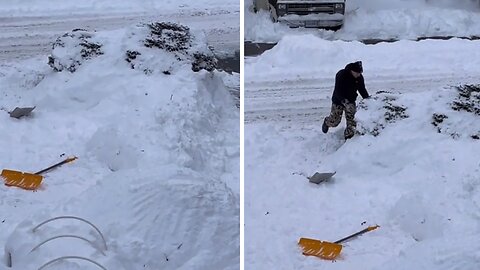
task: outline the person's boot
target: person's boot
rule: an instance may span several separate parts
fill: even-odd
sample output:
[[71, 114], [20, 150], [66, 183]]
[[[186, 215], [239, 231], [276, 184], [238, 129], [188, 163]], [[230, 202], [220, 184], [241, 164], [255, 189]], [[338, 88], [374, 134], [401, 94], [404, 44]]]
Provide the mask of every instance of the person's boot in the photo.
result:
[[354, 137], [354, 134], [349, 135], [351, 134], [347, 135], [345, 135], [345, 141]]
[[326, 124], [325, 121], [324, 121], [322, 125], [322, 132], [326, 134], [327, 133], [329, 128]]
[[354, 138], [355, 131], [348, 128], [345, 131], [344, 135], [345, 139], [345, 141], [352, 138], [353, 136]]

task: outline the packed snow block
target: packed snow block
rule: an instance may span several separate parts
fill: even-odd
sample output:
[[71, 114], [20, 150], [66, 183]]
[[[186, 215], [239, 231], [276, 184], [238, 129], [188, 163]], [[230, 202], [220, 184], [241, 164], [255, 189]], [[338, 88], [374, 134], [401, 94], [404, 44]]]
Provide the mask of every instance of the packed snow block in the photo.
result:
[[402, 195], [389, 211], [389, 219], [407, 234], [417, 241], [421, 241], [443, 237], [447, 219], [437, 212], [435, 206], [431, 204], [429, 199], [424, 197], [421, 193], [409, 193], [409, 194]]
[[[407, 113], [407, 107], [404, 105], [399, 103], [398, 99], [400, 94], [393, 93], [385, 91], [379, 91], [370, 99], [359, 101], [357, 117], [359, 116], [357, 128], [357, 134], [361, 135], [370, 134], [377, 137], [381, 132], [388, 125], [410, 117]], [[371, 118], [363, 120], [364, 116]]]
[[95, 34], [82, 29], [75, 29], [70, 32], [64, 34], [56, 39], [52, 46], [52, 51], [48, 58], [48, 63], [55, 71], [60, 72], [64, 70], [67, 70], [71, 72], [75, 72], [81, 64], [88, 60], [103, 54], [102, 48], [102, 44], [94, 41], [95, 39]]
[[187, 26], [169, 22], [156, 22], [138, 26], [129, 36], [133, 41], [130, 47], [126, 52], [125, 56], [125, 60], [129, 63], [131, 68], [141, 70], [146, 74], [151, 74], [158, 71], [169, 76], [182, 66], [186, 64], [191, 66], [191, 70], [195, 72], [202, 70], [212, 71], [217, 68], [217, 60], [214, 54], [207, 46], [206, 38], [201, 33], [193, 34]]
[[86, 150], [94, 155], [97, 159], [99, 161], [106, 166], [113, 172], [121, 170], [134, 168], [137, 166], [139, 157], [137, 152], [133, 146], [128, 143], [129, 139], [116, 127], [109, 126], [101, 128], [94, 133], [86, 145]]
[[480, 114], [480, 85], [464, 85], [456, 87], [456, 94], [453, 101], [448, 102], [450, 106], [441, 112], [437, 112], [433, 113], [431, 123], [436, 129], [438, 133], [447, 134], [451, 136], [452, 138], [457, 139], [464, 137], [479, 140], [480, 138], [480, 128], [478, 128], [478, 117]]

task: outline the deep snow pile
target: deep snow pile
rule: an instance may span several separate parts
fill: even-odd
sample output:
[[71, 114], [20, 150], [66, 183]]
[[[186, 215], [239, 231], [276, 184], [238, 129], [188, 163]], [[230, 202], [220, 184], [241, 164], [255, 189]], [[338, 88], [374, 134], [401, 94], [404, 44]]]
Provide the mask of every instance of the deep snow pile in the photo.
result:
[[[65, 154], [79, 156], [78, 160], [46, 174], [40, 190], [34, 193], [14, 188], [0, 187], [2, 194], [0, 213], [3, 218], [0, 242], [5, 243], [5, 255], [0, 268], [10, 261], [14, 269], [36, 269], [50, 260], [63, 256], [82, 256], [96, 261], [108, 269], [239, 269], [239, 139], [238, 110], [224, 83], [229, 75], [219, 71], [191, 70], [198, 59], [190, 52], [180, 55], [156, 46], [145, 46], [145, 39], [150, 36], [151, 27], [144, 25], [116, 31], [95, 32], [75, 31], [63, 37], [69, 41], [62, 46], [55, 46], [52, 52], [53, 69], [41, 58], [19, 63], [8, 63], [1, 66], [2, 97], [1, 106], [6, 111], [18, 106], [37, 105], [32, 117], [15, 120], [5, 113], [0, 116], [3, 128], [10, 131], [0, 134], [1, 163], [3, 167], [24, 171], [33, 171], [57, 161]], [[97, 232], [76, 220], [60, 220], [46, 225], [34, 233], [30, 230], [42, 221], [61, 215], [73, 215], [89, 220], [100, 229], [106, 240], [106, 251]], [[48, 269], [86, 269], [91, 263], [71, 258], [52, 265]], [[188, 48], [195, 52], [202, 52], [206, 45], [198, 34], [189, 32]], [[97, 44], [101, 52], [84, 57], [83, 44], [88, 41]], [[54, 239], [31, 252], [36, 245], [49, 238], [62, 234], [82, 236], [89, 241], [71, 237]], [[133, 69], [126, 52], [134, 50], [139, 52]], [[210, 69], [207, 64], [199, 66]]]
[[[431, 117], [431, 125], [435, 127], [438, 133], [449, 134], [453, 139], [464, 138], [470, 138], [476, 140], [480, 139], [480, 126], [477, 124], [473, 124], [480, 114], [480, 85], [462, 85], [453, 88], [446, 93], [442, 91], [432, 98], [437, 102], [441, 102], [441, 109], [433, 113]], [[361, 135], [370, 134], [377, 137], [386, 126], [390, 125], [409, 117], [410, 111], [407, 106], [398, 102], [403, 99], [400, 93], [395, 94], [386, 92], [378, 91], [372, 98], [375, 102], [368, 100], [363, 100], [358, 103], [359, 111], [357, 117], [360, 118], [368, 116], [367, 121], [360, 120], [357, 127], [357, 134]]]
[[[252, 124], [245, 127], [245, 159], [246, 163], [245, 186], [245, 233], [246, 267], [254, 269], [383, 269], [476, 269], [478, 265], [480, 244], [471, 240], [480, 237], [478, 230], [480, 203], [480, 164], [477, 157], [480, 150], [480, 145], [477, 140], [468, 136], [469, 130], [479, 129], [480, 120], [476, 114], [456, 111], [449, 106], [456, 98], [456, 88], [443, 89], [398, 95], [396, 101], [404, 106], [409, 116], [386, 124], [379, 134], [358, 135], [344, 144], [342, 140], [344, 124], [325, 135], [321, 133], [320, 125], [282, 131], [273, 124]], [[339, 259], [334, 263], [302, 255], [296, 243], [300, 237], [306, 237], [334, 241], [370, 225], [380, 224], [380, 229], [346, 243]], [[359, 127], [385, 120], [383, 94], [377, 94], [371, 99], [362, 101], [365, 105], [359, 108], [357, 118]], [[458, 120], [450, 123], [449, 130], [467, 136], [453, 137], [439, 133], [431, 123], [432, 115], [442, 112]], [[311, 175], [315, 172], [337, 171], [331, 182], [318, 185], [308, 183], [305, 175]], [[260, 167], [257, 160], [262, 160]]]
[[[480, 182], [479, 140], [475, 138], [480, 126], [478, 93], [479, 77], [479, 41], [454, 39], [447, 41], [403, 41], [373, 45], [365, 45], [358, 42], [326, 41], [312, 35], [283, 38], [275, 47], [258, 57], [247, 59], [245, 63], [245, 87], [246, 111], [256, 112], [258, 120], [245, 124], [245, 264], [247, 269], [405, 269], [474, 270], [478, 268], [480, 255], [478, 242], [471, 240], [479, 238]], [[364, 100], [358, 99], [358, 135], [344, 143], [343, 136], [345, 121], [324, 135], [321, 130], [321, 120], [329, 113], [335, 73], [348, 63], [362, 59], [366, 86], [373, 98]], [[335, 241], [375, 223], [381, 225], [379, 229], [345, 243], [341, 257], [334, 263], [302, 255], [297, 243], [301, 236], [328, 241]], [[305, 176], [336, 170], [335, 176], [328, 182], [320, 185], [310, 184]], [[287, 117], [300, 113], [302, 118]]]
[[450, 0], [436, 1], [414, 0], [393, 0], [389, 1], [375, 0], [347, 0], [346, 5], [346, 13], [344, 27], [336, 32], [328, 30], [306, 29], [291, 29], [285, 25], [271, 22], [268, 12], [262, 11], [254, 14], [250, 1], [245, 1], [245, 40], [260, 42], [278, 42], [284, 35], [294, 35], [310, 33], [322, 38], [330, 40], [401, 39], [415, 39], [419, 37], [448, 36], [463, 37], [480, 36], [480, 3], [476, 0]]
[[[174, 73], [178, 67], [182, 66], [178, 64], [187, 62], [191, 65], [191, 69], [196, 72], [204, 69], [208, 71], [216, 70], [217, 60], [207, 46], [205, 36], [198, 32], [196, 37], [192, 35], [190, 28], [186, 26], [168, 22], [156, 22], [137, 26], [127, 34], [128, 48], [125, 53], [125, 59], [130, 65], [132, 69], [140, 69], [146, 74], [160, 71], [167, 75]], [[103, 45], [101, 40], [95, 41], [95, 33], [80, 29], [76, 29], [59, 37], [53, 44], [52, 54], [49, 57], [49, 65], [56, 71], [61, 71], [65, 69], [73, 73], [83, 62], [103, 54], [102, 47]], [[151, 64], [156, 61], [156, 65]], [[160, 58], [162, 61], [155, 60]], [[157, 50], [150, 50], [153, 48]]]
[[[465, 118], [474, 118], [480, 116], [480, 85], [462, 85], [454, 88], [457, 92], [456, 95], [448, 95], [449, 101], [444, 103], [444, 108], [440, 111], [432, 113], [431, 124], [436, 128], [438, 133], [448, 134], [453, 138], [471, 138], [476, 140], [480, 139], [480, 125], [472, 125], [470, 121], [464, 121]], [[364, 122], [360, 121], [357, 127], [357, 134], [363, 135], [370, 134], [377, 137], [381, 132], [388, 125], [409, 117], [407, 106], [398, 103], [398, 99], [401, 99], [401, 94], [382, 91], [378, 91], [372, 98], [375, 102], [372, 107], [368, 105], [371, 102], [363, 100], [359, 102], [358, 106], [360, 110], [358, 114], [360, 117], [364, 115], [369, 115], [370, 119]], [[445, 93], [440, 93], [434, 100], [445, 99]]]

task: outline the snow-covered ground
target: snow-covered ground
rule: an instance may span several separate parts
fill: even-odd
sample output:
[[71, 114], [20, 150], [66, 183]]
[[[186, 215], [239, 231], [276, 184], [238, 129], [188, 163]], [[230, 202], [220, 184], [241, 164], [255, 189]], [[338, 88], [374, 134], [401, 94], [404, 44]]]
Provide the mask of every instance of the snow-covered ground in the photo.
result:
[[436, 0], [432, 1], [418, 0], [347, 0], [346, 5], [346, 17], [343, 28], [336, 32], [327, 30], [309, 29], [291, 29], [285, 25], [271, 22], [268, 12], [262, 11], [254, 14], [249, 1], [245, 1], [245, 40], [257, 42], [277, 42], [285, 35], [302, 35], [306, 33], [311, 33], [319, 37], [330, 40], [399, 39], [415, 39], [419, 37], [450, 36], [463, 37], [480, 36], [480, 3], [476, 0]]
[[[449, 269], [476, 270], [480, 263], [479, 242], [474, 240], [480, 238], [480, 139], [480, 92], [460, 95], [456, 85], [480, 84], [480, 42], [457, 39], [447, 40], [403, 41], [366, 46], [359, 42], [327, 41], [311, 34], [286, 36], [274, 48], [255, 58], [245, 59], [245, 269]], [[335, 73], [349, 62], [363, 60], [365, 82], [372, 99], [358, 101], [357, 121], [359, 134], [343, 144], [344, 121], [326, 135], [321, 132], [321, 124], [330, 109]], [[381, 228], [345, 243], [341, 256], [334, 262], [303, 256], [297, 242], [301, 236], [333, 242], [375, 223]], [[316, 172], [337, 171], [329, 182], [318, 185], [309, 183], [306, 177]]]
[[[234, 98], [224, 84], [238, 84], [239, 76], [217, 71], [191, 71], [194, 52], [208, 52], [206, 32], [198, 31], [195, 21], [189, 21], [195, 40], [187, 51], [168, 52], [155, 47], [149, 48], [142, 46], [150, 35], [148, 28], [127, 20], [124, 26], [102, 31], [72, 32], [56, 43], [52, 65], [60, 72], [54, 71], [47, 63], [49, 58], [33, 45], [35, 52], [25, 57], [8, 57], [0, 64], [1, 106], [0, 122], [4, 131], [0, 135], [0, 162], [4, 168], [30, 172], [39, 170], [70, 156], [77, 156], [78, 160], [46, 173], [40, 190], [33, 192], [0, 185], [0, 246], [5, 248], [5, 256], [0, 256], [0, 269], [37, 269], [48, 261], [63, 256], [80, 256], [94, 260], [109, 269], [239, 269], [239, 114]], [[95, 1], [66, 5], [59, 1], [43, 6], [46, 1], [17, 1], [0, 8], [6, 14], [25, 16], [25, 8], [41, 16], [62, 16], [80, 6], [87, 8], [91, 5], [105, 18], [114, 13], [107, 8], [119, 1]], [[100, 269], [91, 263], [74, 257], [49, 266], [44, 269]], [[32, 228], [44, 220], [62, 215], [77, 216], [90, 221], [100, 229], [106, 241], [106, 248], [101, 236], [86, 224], [74, 219], [59, 220], [46, 224], [33, 233]], [[188, 4], [193, 9], [203, 6], [207, 9], [217, 3], [233, 14], [239, 11], [235, 1], [204, 1], [204, 5]], [[7, 112], [17, 107], [36, 106], [32, 116], [19, 119], [10, 118]], [[73, 237], [57, 238], [31, 250], [43, 241], [62, 234], [85, 237], [89, 242]], [[197, 16], [198, 23], [211, 29], [218, 20], [210, 21], [206, 11], [205, 22]], [[168, 2], [169, 10], [178, 10], [179, 2]], [[78, 45], [84, 42], [96, 43], [102, 47]], [[40, 25], [38, 32], [49, 32], [47, 22], [44, 30]], [[159, 7], [158, 2], [148, 1], [153, 7]], [[131, 1], [125, 6], [141, 4]]]

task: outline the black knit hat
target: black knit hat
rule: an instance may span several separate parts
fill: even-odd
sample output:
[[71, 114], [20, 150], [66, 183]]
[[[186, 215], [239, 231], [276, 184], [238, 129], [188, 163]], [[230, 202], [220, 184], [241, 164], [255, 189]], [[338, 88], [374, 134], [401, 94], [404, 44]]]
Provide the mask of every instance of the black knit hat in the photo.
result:
[[362, 63], [361, 61], [357, 61], [357, 62], [350, 63], [346, 66], [346, 70], [347, 69], [354, 71], [358, 73], [363, 73], [363, 68]]

